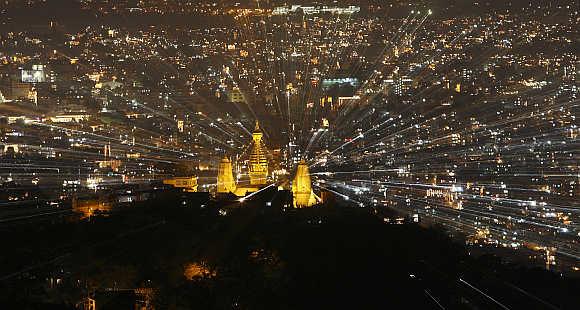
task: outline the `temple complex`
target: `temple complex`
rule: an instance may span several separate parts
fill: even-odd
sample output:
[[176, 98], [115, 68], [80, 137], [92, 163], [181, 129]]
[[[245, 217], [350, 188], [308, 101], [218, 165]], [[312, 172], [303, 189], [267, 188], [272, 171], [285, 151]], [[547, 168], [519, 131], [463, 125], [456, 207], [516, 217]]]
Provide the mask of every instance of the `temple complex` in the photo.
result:
[[[251, 144], [249, 146], [249, 156], [245, 158], [243, 162], [247, 164], [247, 177], [241, 177], [246, 174], [243, 173], [236, 178], [234, 174], [234, 164], [226, 155], [219, 163], [218, 168], [216, 192], [217, 195], [223, 195], [232, 194], [239, 197], [243, 197], [247, 195], [258, 191], [268, 185], [269, 167], [269, 162], [267, 154], [267, 150], [263, 140], [263, 134], [257, 120], [255, 128], [252, 134]], [[293, 199], [293, 206], [296, 208], [303, 208], [313, 206], [320, 202], [320, 198], [316, 196], [312, 188], [312, 183], [308, 166], [303, 159], [297, 167], [295, 176], [291, 183], [291, 187]], [[278, 180], [280, 188], [289, 188], [290, 183], [289, 180]]]
[[233, 168], [233, 163], [229, 158], [225, 157], [221, 160], [218, 166], [217, 187], [216, 193], [221, 195], [230, 193], [240, 197], [246, 196], [247, 194], [258, 191], [268, 183], [268, 163], [267, 150], [263, 141], [263, 134], [257, 120], [254, 131], [253, 130], [248, 163], [248, 167], [249, 185], [247, 179], [243, 179], [239, 180], [234, 177]]

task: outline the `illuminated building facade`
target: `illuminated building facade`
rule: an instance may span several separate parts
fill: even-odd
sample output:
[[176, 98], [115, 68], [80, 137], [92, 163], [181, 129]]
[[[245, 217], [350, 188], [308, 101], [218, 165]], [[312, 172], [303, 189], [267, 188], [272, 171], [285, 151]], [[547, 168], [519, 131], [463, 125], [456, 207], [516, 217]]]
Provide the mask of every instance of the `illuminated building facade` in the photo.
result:
[[217, 193], [220, 194], [234, 193], [236, 190], [236, 185], [235, 180], [233, 176], [233, 170], [232, 163], [229, 158], [225, 157], [220, 161], [218, 168], [217, 187]]
[[319, 199], [312, 190], [311, 180], [308, 166], [303, 159], [299, 164], [297, 168], [296, 174], [294, 178], [292, 183], [293, 203], [295, 208], [299, 208], [310, 207], [316, 204]]
[[198, 186], [198, 182], [197, 177], [176, 177], [174, 178], [162, 180], [164, 184], [170, 185], [176, 188], [182, 188], [184, 191], [189, 192], [197, 192]]
[[352, 78], [348, 77], [350, 78], [341, 78], [327, 79], [323, 79], [322, 84], [323, 89], [328, 89], [334, 86], [345, 86], [358, 87], [360, 83], [359, 82], [357, 78]]
[[258, 120], [256, 124], [253, 134], [252, 133], [253, 141], [252, 150], [250, 156], [249, 170], [250, 182], [251, 185], [265, 185], [267, 180], [268, 172], [268, 161], [266, 155], [266, 149], [262, 139], [263, 135], [259, 126]]
[[182, 133], [184, 132], [184, 121], [182, 120], [178, 120], [177, 123], [177, 127], [179, 132]]
[[239, 88], [234, 88], [229, 92], [228, 93], [228, 102], [235, 103], [245, 103], [246, 101], [244, 94], [243, 94]]

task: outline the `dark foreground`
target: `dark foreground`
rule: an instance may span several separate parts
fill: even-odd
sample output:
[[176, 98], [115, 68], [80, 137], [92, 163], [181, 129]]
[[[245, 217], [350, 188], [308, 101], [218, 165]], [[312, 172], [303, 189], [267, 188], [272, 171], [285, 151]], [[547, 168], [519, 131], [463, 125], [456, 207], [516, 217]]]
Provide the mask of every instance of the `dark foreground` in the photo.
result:
[[0, 309], [72, 309], [88, 295], [95, 300], [98, 309], [134, 309], [136, 303], [153, 305], [157, 309], [520, 309], [574, 309], [580, 301], [577, 293], [580, 286], [577, 279], [567, 279], [540, 269], [531, 269], [503, 264], [494, 257], [470, 258], [463, 246], [452, 242], [442, 231], [422, 228], [412, 224], [395, 225], [385, 224], [368, 209], [331, 206], [302, 210], [283, 211], [275, 198], [273, 207], [262, 207], [277, 193], [266, 193], [252, 202], [236, 203], [201, 202], [195, 197], [171, 195], [136, 208], [128, 208], [106, 217], [96, 217], [88, 221], [59, 221], [32, 223], [0, 228], [4, 237], [0, 265]]

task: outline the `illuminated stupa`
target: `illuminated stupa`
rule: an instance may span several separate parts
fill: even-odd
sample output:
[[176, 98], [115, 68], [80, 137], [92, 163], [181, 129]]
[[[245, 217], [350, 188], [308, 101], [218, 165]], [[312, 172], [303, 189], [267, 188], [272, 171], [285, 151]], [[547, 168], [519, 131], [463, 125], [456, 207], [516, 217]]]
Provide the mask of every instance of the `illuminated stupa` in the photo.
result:
[[268, 171], [268, 161], [266, 155], [266, 149], [264, 144], [262, 140], [263, 134], [260, 129], [258, 121], [256, 121], [256, 125], [253, 134], [252, 132], [253, 140], [252, 150], [250, 154], [249, 166], [249, 170], [250, 184], [254, 186], [258, 186], [265, 185], [267, 181]]
[[220, 161], [218, 168], [217, 185], [217, 193], [222, 194], [235, 193], [237, 185], [233, 176], [233, 172], [232, 163], [229, 158], [225, 157]]
[[303, 159], [298, 165], [296, 173], [292, 183], [293, 203], [295, 208], [299, 208], [310, 207], [314, 205], [318, 202], [319, 198], [315, 195], [312, 189], [311, 180], [308, 166]]

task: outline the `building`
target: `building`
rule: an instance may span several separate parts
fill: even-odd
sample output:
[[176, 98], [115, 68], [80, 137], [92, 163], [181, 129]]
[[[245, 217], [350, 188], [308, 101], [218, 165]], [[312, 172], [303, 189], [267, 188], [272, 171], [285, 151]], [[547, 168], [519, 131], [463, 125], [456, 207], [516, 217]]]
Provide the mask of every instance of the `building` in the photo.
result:
[[231, 193], [239, 197], [243, 197], [250, 193], [258, 191], [268, 183], [269, 165], [266, 148], [263, 141], [263, 134], [257, 121], [253, 134], [250, 149], [249, 160], [247, 160], [248, 166], [249, 184], [245, 183], [248, 180], [235, 180], [233, 172], [233, 163], [229, 158], [225, 157], [221, 160], [218, 166], [216, 193], [220, 195]]
[[162, 180], [164, 184], [170, 185], [176, 188], [182, 188], [184, 191], [189, 192], [197, 192], [198, 188], [198, 181], [197, 177], [176, 177], [169, 179]]
[[346, 105], [352, 105], [359, 104], [361, 101], [361, 97], [357, 95], [353, 96], [340, 96], [337, 101], [338, 103], [332, 106], [332, 110], [337, 110]]
[[383, 83], [386, 86], [390, 87], [392, 93], [398, 96], [408, 95], [412, 89], [413, 83], [413, 79], [408, 76], [404, 75], [403, 76], [395, 75], [394, 77], [392, 76], [384, 80]]
[[32, 85], [29, 83], [25, 83], [11, 78], [2, 86], [3, 95], [5, 100], [11, 100], [28, 99], [31, 91], [32, 91]]
[[322, 82], [322, 88], [324, 89], [328, 89], [334, 86], [343, 86], [358, 87], [360, 84], [357, 78], [353, 78], [347, 77], [348, 78], [343, 78], [323, 79]]
[[[22, 69], [21, 72], [21, 81], [24, 83], [43, 83], [47, 82], [47, 78], [46, 67], [43, 65], [37, 64], [32, 66], [30, 69]], [[54, 82], [54, 76], [52, 79], [48, 79], [52, 82]]]
[[83, 298], [80, 302], [76, 304], [75, 308], [81, 310], [96, 310], [96, 302], [94, 299], [87, 297], [85, 298]]
[[318, 203], [320, 200], [314, 193], [312, 189], [311, 179], [308, 166], [303, 159], [298, 165], [296, 173], [292, 183], [293, 202], [294, 208], [299, 208], [310, 207]]
[[49, 118], [50, 121], [54, 123], [77, 123], [88, 120], [89, 119], [91, 115], [87, 113], [81, 113], [68, 113], [56, 115]]
[[268, 173], [268, 160], [266, 156], [266, 149], [262, 139], [263, 135], [259, 126], [258, 120], [256, 124], [253, 134], [253, 141], [252, 150], [250, 156], [249, 170], [250, 180], [250, 185], [265, 185], [267, 181]]
[[246, 100], [244, 95], [239, 88], [233, 88], [232, 90], [228, 92], [228, 102], [233, 103], [246, 103]]
[[113, 171], [118, 172], [122, 164], [123, 163], [119, 160], [113, 159], [108, 159], [104, 160], [101, 160], [97, 161], [97, 163], [100, 169], [104, 169], [108, 168], [112, 170]]
[[225, 157], [220, 161], [218, 166], [217, 187], [217, 193], [219, 194], [236, 193], [236, 185], [235, 180], [233, 176], [233, 168], [232, 163], [229, 158]]

